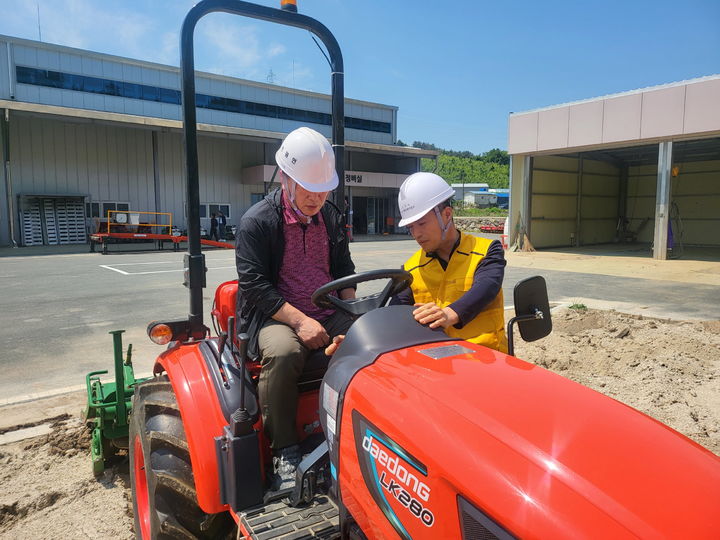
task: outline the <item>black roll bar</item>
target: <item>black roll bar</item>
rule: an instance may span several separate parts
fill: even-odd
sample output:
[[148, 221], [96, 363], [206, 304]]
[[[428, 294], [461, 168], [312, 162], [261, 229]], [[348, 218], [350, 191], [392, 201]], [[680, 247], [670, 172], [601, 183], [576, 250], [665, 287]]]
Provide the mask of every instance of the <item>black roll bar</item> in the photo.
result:
[[323, 42], [329, 53], [331, 69], [332, 128], [332, 142], [336, 159], [336, 170], [340, 181], [336, 193], [336, 201], [342, 211], [344, 203], [344, 70], [342, 54], [338, 42], [330, 31], [317, 20], [298, 13], [262, 6], [238, 0], [202, 0], [189, 11], [183, 23], [181, 33], [181, 49], [182, 105], [187, 186], [186, 198], [189, 248], [185, 258], [186, 280], [185, 285], [190, 289], [190, 311], [188, 320], [191, 336], [205, 335], [202, 289], [206, 286], [204, 257], [200, 243], [199, 186], [194, 51], [194, 32], [197, 22], [205, 15], [215, 12], [224, 12], [305, 29], [313, 33]]

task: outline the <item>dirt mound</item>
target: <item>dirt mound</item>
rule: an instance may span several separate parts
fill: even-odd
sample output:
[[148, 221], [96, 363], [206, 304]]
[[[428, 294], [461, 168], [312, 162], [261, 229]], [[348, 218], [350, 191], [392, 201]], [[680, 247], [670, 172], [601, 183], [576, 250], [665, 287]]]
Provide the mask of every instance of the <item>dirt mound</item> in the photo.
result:
[[533, 343], [517, 343], [516, 355], [621, 401], [655, 418], [679, 431], [715, 453], [720, 455], [720, 321], [683, 322], [649, 318], [606, 311], [579, 309], [560, 309], [553, 312], [553, 333], [543, 340]]
[[132, 539], [132, 508], [129, 498], [129, 480], [126, 461], [121, 461], [98, 479], [93, 476], [89, 450], [89, 431], [76, 419], [55, 421], [52, 433], [26, 441], [17, 442], [0, 447], [0, 538], [5, 539], [31, 538], [35, 539], [86, 538], [107, 538]]
[[52, 432], [46, 435], [38, 437], [25, 444], [23, 451], [30, 451], [46, 447], [49, 454], [70, 457], [80, 454], [85, 455], [90, 451], [91, 432], [82, 425], [78, 426], [64, 421], [56, 421], [51, 424]]

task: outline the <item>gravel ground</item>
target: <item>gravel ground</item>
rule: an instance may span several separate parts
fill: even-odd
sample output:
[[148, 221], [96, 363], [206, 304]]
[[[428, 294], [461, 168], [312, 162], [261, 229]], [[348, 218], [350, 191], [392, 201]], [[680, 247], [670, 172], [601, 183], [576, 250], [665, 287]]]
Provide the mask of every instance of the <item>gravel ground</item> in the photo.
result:
[[[554, 311], [554, 331], [549, 337], [534, 343], [516, 343], [517, 356], [556, 372], [625, 403], [665, 423], [720, 455], [720, 321], [688, 322], [653, 319], [607, 311], [560, 308]], [[88, 433], [77, 417], [66, 415], [56, 418], [49, 434], [0, 446], [0, 539], [133, 538], [127, 458], [123, 457], [99, 479], [92, 477]]]

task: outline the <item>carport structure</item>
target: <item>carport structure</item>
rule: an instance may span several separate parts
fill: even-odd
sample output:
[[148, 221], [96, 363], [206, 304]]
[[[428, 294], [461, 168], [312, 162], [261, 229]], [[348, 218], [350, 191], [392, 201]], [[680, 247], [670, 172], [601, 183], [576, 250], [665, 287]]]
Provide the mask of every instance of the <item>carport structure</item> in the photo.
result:
[[720, 74], [514, 114], [509, 117], [509, 150], [511, 161], [510, 244], [514, 243], [525, 233], [534, 247], [541, 248], [631, 243], [650, 248], [655, 259], [678, 257], [685, 246], [720, 247]]

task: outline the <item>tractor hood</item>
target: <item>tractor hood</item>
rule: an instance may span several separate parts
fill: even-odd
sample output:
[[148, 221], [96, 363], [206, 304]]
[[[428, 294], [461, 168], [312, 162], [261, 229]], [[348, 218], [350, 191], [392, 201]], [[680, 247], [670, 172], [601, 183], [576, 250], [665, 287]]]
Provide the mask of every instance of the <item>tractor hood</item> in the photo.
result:
[[[436, 508], [453, 507], [453, 521], [458, 522], [458, 506], [469, 505], [510, 534], [522, 537], [709, 537], [720, 528], [720, 458], [675, 431], [624, 404], [522, 360], [465, 341], [436, 341], [386, 352], [355, 373], [341, 397], [341, 418], [333, 427], [341, 442], [335, 453], [343, 496], [361, 506], [365, 495], [371, 495], [400, 536], [407, 526], [402, 507], [393, 508], [382, 489], [390, 475], [376, 459], [385, 449], [389, 455], [405, 456], [431, 494], [423, 507], [431, 511], [434, 496]], [[453, 536], [461, 531], [450, 528], [433, 533]], [[365, 478], [365, 487], [358, 486], [357, 475]], [[437, 518], [432, 526], [442, 526]]]

